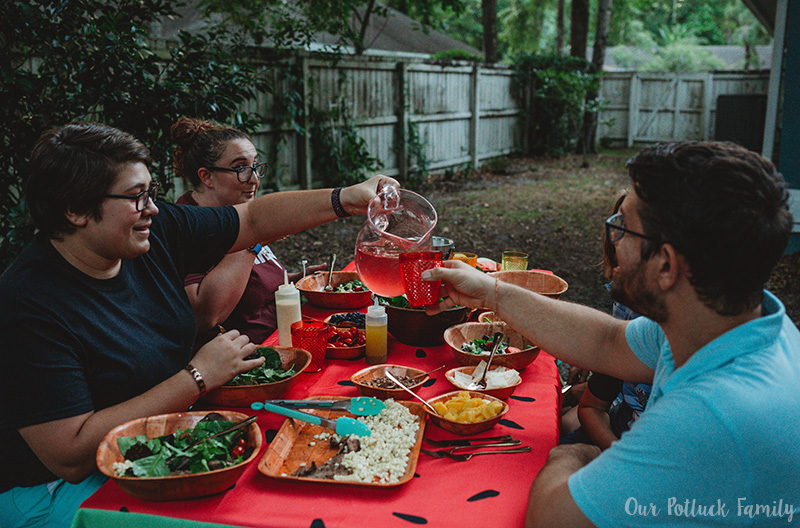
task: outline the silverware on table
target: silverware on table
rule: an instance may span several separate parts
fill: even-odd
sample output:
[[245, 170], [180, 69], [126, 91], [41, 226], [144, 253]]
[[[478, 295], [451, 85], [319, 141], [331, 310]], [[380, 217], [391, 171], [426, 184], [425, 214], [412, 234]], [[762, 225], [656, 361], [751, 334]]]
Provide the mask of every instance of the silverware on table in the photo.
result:
[[468, 446], [481, 445], [487, 442], [503, 442], [512, 440], [512, 435], [500, 435], [502, 436], [498, 436], [452, 440], [434, 440], [427, 438], [422, 438], [427, 442], [438, 447], [445, 447]]
[[421, 449], [422, 452], [430, 456], [438, 458], [445, 457], [458, 461], [466, 461], [477, 455], [500, 454], [511, 454], [528, 452], [532, 451], [530, 446], [524, 446], [511, 449], [500, 450], [478, 451], [470, 453], [449, 453], [448, 450], [433, 451], [424, 449]]
[[513, 440], [505, 442], [491, 443], [480, 445], [460, 446], [437, 450], [424, 450], [426, 454], [439, 458], [445, 457], [454, 454], [456, 451], [470, 449], [480, 449], [488, 447], [503, 447], [516, 446], [521, 444], [521, 440]]

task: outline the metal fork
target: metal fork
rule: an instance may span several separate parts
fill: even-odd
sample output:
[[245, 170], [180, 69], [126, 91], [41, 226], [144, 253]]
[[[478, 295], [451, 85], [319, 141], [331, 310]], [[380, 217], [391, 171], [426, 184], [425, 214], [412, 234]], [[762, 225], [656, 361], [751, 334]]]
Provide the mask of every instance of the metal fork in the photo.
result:
[[477, 455], [498, 454], [510, 454], [528, 452], [532, 451], [530, 445], [516, 448], [504, 450], [478, 451], [473, 453], [457, 454], [444, 451], [430, 451], [424, 449], [420, 450], [424, 453], [437, 458], [446, 457], [458, 461], [466, 461]]
[[425, 453], [435, 457], [441, 458], [453, 454], [456, 450], [467, 449], [474, 449], [488, 447], [503, 447], [520, 445], [522, 441], [514, 439], [509, 441], [504, 442], [476, 445], [458, 446], [447, 449], [435, 450], [421, 450]]
[[476, 447], [486, 442], [506, 442], [512, 440], [512, 435], [501, 435], [503, 436], [498, 436], [478, 438], [463, 439], [455, 440], [435, 440], [424, 437], [425, 441], [438, 447], [472, 446]]

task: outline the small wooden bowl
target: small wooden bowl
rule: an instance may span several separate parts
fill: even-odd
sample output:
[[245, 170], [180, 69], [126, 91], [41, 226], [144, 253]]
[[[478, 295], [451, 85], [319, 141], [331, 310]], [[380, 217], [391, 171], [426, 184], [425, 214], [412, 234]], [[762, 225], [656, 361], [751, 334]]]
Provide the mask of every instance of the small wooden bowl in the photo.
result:
[[[473, 392], [478, 392], [492, 396], [498, 399], [505, 400], [515, 391], [517, 386], [521, 383], [521, 378], [516, 384], [506, 387], [496, 388], [492, 389], [476, 390]], [[470, 376], [472, 375], [477, 366], [463, 366], [448, 370], [445, 374], [446, 379], [459, 390], [467, 390], [466, 388], [460, 386], [455, 383], [455, 372], [461, 372]], [[490, 372], [500, 367], [502, 365], [492, 365], [489, 370]]]
[[[358, 292], [337, 293], [324, 291], [324, 287], [328, 284], [328, 277], [331, 272], [318, 272], [303, 278], [296, 286], [311, 304], [323, 308], [344, 310], [361, 308], [371, 303], [371, 293], [368, 289]], [[353, 280], [358, 280], [360, 275], [355, 271], [333, 271], [330, 284], [333, 288]]]
[[444, 337], [446, 342], [451, 348], [456, 359], [460, 364], [466, 366], [479, 364], [481, 360], [488, 360], [489, 353], [478, 355], [465, 352], [461, 350], [461, 346], [485, 335], [492, 335], [500, 330], [509, 341], [510, 345], [520, 349], [520, 351], [507, 354], [496, 354], [491, 364], [518, 370], [522, 370], [535, 360], [540, 352], [540, 348], [531, 342], [521, 334], [503, 322], [487, 323], [476, 323], [472, 322], [454, 326], [445, 331]]
[[473, 397], [477, 397], [487, 400], [493, 400], [500, 401], [504, 406], [502, 411], [492, 418], [484, 421], [469, 423], [458, 422], [447, 419], [437, 413], [433, 413], [425, 407], [425, 409], [431, 421], [438, 426], [452, 433], [463, 436], [473, 435], [490, 429], [496, 425], [500, 420], [509, 410], [509, 405], [505, 402], [499, 399], [481, 392], [459, 390], [441, 395], [429, 400], [428, 403], [432, 405], [438, 402], [445, 402], [462, 392], [467, 392]]
[[523, 288], [549, 297], [557, 299], [568, 290], [568, 283], [556, 275], [534, 270], [528, 270], [526, 271], [501, 271], [489, 273], [489, 275], [497, 278], [498, 280], [519, 286]]
[[[350, 379], [364, 396], [374, 397], [381, 399], [393, 398], [395, 400], [406, 400], [412, 398], [409, 393], [401, 389], [387, 389], [375, 387], [366, 383], [371, 380], [385, 376], [385, 373], [388, 369], [395, 377], [402, 376], [406, 376], [413, 377], [423, 375], [424, 371], [415, 368], [398, 365], [388, 364], [381, 364], [365, 368], [352, 375]], [[416, 383], [408, 388], [412, 391], [416, 392], [429, 377], [429, 374], [418, 379]]]
[[[354, 359], [365, 355], [366, 346], [365, 344], [347, 347], [345, 346], [336, 346], [329, 344], [326, 349], [326, 358], [331, 359]], [[330, 324], [330, 318], [338, 314], [332, 314], [324, 319], [324, 322]], [[359, 329], [359, 333], [363, 336], [365, 335], [365, 329]]]
[[[124, 458], [117, 444], [117, 438], [129, 436], [145, 435], [149, 439], [172, 433], [179, 429], [191, 428], [211, 411], [166, 414], [137, 419], [118, 426], [111, 430], [100, 443], [96, 456], [96, 462], [100, 471], [115, 481], [124, 492], [138, 499], [149, 501], [167, 501], [185, 499], [211, 495], [225, 491], [235, 483], [250, 462], [258, 456], [262, 445], [262, 435], [257, 423], [249, 424], [245, 436], [248, 448], [253, 448], [250, 456], [241, 463], [227, 468], [196, 474], [144, 478], [134, 477], [116, 477], [112, 468], [113, 462], [123, 462]], [[214, 411], [223, 415], [226, 420], [239, 422], [249, 415], [231, 411]]]
[[222, 386], [208, 392], [204, 397], [207, 402], [213, 405], [231, 407], [245, 407], [250, 408], [250, 403], [272, 399], [279, 399], [297, 380], [299, 375], [307, 368], [311, 361], [311, 353], [303, 349], [287, 347], [274, 346], [269, 348], [273, 348], [278, 352], [281, 358], [281, 367], [286, 370], [293, 366], [297, 374], [274, 383], [254, 385], [230, 386]]

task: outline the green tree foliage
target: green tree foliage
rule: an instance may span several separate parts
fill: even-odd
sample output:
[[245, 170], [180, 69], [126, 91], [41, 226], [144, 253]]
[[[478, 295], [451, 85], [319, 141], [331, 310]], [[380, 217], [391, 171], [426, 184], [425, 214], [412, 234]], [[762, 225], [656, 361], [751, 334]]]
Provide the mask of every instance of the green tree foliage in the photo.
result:
[[597, 89], [598, 74], [592, 73], [590, 63], [584, 59], [551, 55], [521, 55], [514, 60], [514, 88], [524, 107], [524, 120], [526, 128], [527, 150], [529, 154], [558, 156], [575, 150], [582, 126], [584, 112], [592, 109], [586, 107], [586, 96], [589, 91]]
[[179, 43], [168, 53], [156, 54], [148, 44], [148, 24], [173, 12], [174, 0], [11, 0], [3, 3], [0, 24], [2, 58], [0, 64], [0, 111], [2, 147], [0, 151], [0, 270], [4, 268], [32, 236], [32, 227], [27, 224], [23, 192], [27, 160], [37, 138], [49, 128], [80, 120], [102, 122], [125, 130], [141, 140], [151, 149], [155, 161], [153, 175], [169, 188], [169, 126], [181, 115], [203, 117], [249, 129], [255, 125], [254, 116], [237, 111], [241, 103], [267, 87], [259, 80], [258, 71], [240, 59], [240, 47], [213, 31], [203, 36], [181, 35]]
[[500, 38], [508, 55], [512, 55], [520, 53], [554, 53], [555, 34], [556, 30], [555, 24], [556, 0], [508, 0], [505, 7], [500, 11], [499, 18], [501, 23]]
[[419, 21], [422, 27], [428, 26], [443, 13], [459, 13], [463, 8], [464, 0], [391, 0], [385, 3], [373, 0], [201, 0], [200, 4], [206, 14], [216, 13], [245, 31], [258, 44], [268, 43], [272, 48], [303, 47], [313, 42], [316, 34], [325, 32], [338, 38], [334, 51], [339, 52], [341, 47], [351, 46], [356, 54], [361, 54], [371, 45], [366, 39], [367, 29], [375, 16], [391, 16], [387, 6], [393, 7]]

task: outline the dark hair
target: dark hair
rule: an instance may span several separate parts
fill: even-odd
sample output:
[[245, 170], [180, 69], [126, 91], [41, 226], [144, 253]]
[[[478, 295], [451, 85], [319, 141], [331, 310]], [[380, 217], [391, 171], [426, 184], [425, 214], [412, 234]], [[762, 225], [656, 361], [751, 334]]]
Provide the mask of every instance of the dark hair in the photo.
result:
[[[645, 233], [670, 244], [685, 257], [690, 268], [690, 282], [704, 303], [721, 315], [737, 315], [754, 308], [761, 302], [763, 287], [790, 239], [792, 218], [787, 205], [788, 195], [782, 178], [772, 163], [758, 154], [732, 143], [714, 142], [680, 142], [657, 145], [641, 152], [628, 162], [627, 167], [640, 203], [638, 211]], [[659, 244], [648, 243], [642, 258], [648, 258], [658, 249]]]
[[229, 141], [236, 139], [250, 139], [246, 133], [230, 127], [222, 126], [205, 120], [183, 117], [171, 126], [171, 137], [176, 146], [173, 152], [173, 167], [176, 174], [181, 177], [188, 180], [196, 187], [202, 184], [197, 174], [200, 168], [214, 166], [222, 156]]
[[95, 123], [74, 123], [50, 130], [41, 136], [31, 154], [26, 196], [33, 225], [53, 239], [72, 232], [77, 228], [66, 218], [66, 213], [90, 214], [99, 220], [99, 208], [119, 174], [124, 164], [140, 162], [149, 168], [152, 161], [148, 149], [131, 135], [109, 126]]

